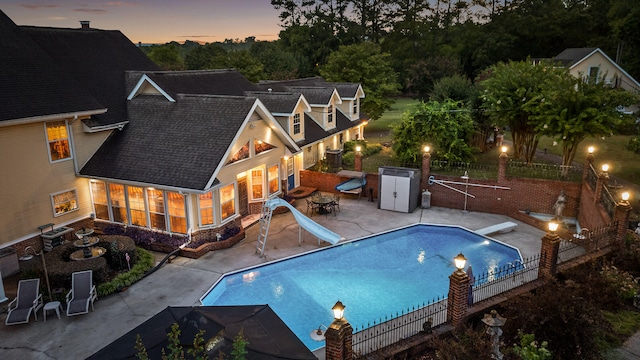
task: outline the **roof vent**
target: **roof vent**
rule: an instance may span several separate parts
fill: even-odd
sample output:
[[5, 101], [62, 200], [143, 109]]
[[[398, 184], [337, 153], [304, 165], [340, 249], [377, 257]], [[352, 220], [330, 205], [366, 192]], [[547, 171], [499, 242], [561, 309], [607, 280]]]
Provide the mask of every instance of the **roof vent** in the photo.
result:
[[89, 29], [90, 27], [90, 21], [85, 20], [81, 20], [83, 21], [80, 21], [81, 27], [83, 29]]
[[272, 92], [272, 88], [268, 88], [268, 92], [271, 93]]

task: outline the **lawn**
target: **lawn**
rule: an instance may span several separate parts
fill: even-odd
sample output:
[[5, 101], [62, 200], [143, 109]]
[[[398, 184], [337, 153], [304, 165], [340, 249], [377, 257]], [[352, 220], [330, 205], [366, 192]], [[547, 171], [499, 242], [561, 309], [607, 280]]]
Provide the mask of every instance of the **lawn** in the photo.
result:
[[382, 143], [391, 142], [391, 126], [400, 122], [401, 121], [403, 112], [415, 104], [419, 103], [419, 100], [408, 98], [397, 98], [391, 110], [385, 112], [380, 119], [374, 121], [370, 121], [365, 128], [365, 139], [373, 143]]

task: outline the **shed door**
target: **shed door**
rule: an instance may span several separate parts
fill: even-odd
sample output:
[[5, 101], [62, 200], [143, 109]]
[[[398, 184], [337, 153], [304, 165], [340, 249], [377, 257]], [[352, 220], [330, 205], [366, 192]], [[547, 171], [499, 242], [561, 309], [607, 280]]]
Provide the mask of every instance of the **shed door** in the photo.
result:
[[381, 195], [380, 208], [386, 210], [398, 211], [403, 212], [408, 212], [409, 208], [410, 178], [408, 177], [401, 177], [382, 175], [381, 178]]

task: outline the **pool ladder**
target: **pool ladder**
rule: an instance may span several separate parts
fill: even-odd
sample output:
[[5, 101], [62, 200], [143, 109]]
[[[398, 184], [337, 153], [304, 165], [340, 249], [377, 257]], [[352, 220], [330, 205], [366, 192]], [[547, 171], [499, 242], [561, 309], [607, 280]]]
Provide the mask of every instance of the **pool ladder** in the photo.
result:
[[262, 205], [262, 210], [260, 220], [260, 227], [259, 231], [257, 244], [256, 249], [256, 254], [262, 257], [264, 254], [268, 233], [273, 212], [273, 209], [267, 206], [267, 200]]

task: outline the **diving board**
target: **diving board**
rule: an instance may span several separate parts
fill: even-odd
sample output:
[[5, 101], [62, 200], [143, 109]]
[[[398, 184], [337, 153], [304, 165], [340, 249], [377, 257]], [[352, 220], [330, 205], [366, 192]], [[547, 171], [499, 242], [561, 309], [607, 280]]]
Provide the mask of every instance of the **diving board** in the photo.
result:
[[[319, 224], [303, 214], [292, 205], [280, 198], [276, 198], [268, 199], [263, 205], [263, 214], [260, 220], [261, 224], [256, 251], [260, 256], [264, 255], [267, 237], [273, 210], [281, 206], [287, 207], [292, 213], [296, 221], [298, 222], [300, 229], [304, 228], [308, 232], [318, 238], [318, 243], [320, 246], [320, 240], [326, 241], [333, 245], [337, 243], [344, 238]], [[299, 245], [301, 242], [301, 232], [299, 238]]]
[[476, 230], [475, 232], [481, 235], [486, 235], [484, 236], [490, 235], [496, 233], [506, 233], [512, 231], [517, 225], [517, 224], [513, 222], [508, 221], [502, 223], [483, 228]]

